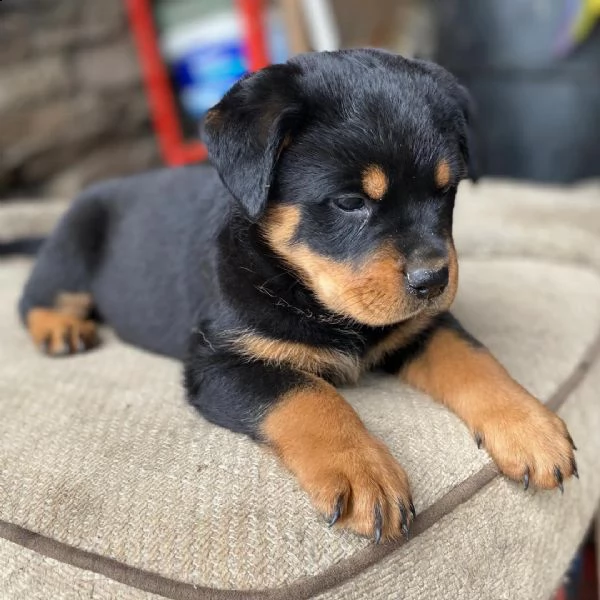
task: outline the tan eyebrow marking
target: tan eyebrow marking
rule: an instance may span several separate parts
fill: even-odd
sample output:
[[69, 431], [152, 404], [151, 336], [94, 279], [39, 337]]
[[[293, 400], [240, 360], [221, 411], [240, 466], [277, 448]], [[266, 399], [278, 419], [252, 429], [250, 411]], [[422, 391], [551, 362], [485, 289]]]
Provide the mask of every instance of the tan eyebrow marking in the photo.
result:
[[435, 182], [438, 188], [442, 189], [446, 187], [450, 184], [452, 175], [451, 171], [450, 166], [447, 160], [443, 159], [437, 163], [435, 174]]
[[362, 178], [362, 186], [365, 193], [373, 200], [381, 200], [385, 194], [388, 188], [388, 178], [380, 165], [370, 165], [363, 171]]

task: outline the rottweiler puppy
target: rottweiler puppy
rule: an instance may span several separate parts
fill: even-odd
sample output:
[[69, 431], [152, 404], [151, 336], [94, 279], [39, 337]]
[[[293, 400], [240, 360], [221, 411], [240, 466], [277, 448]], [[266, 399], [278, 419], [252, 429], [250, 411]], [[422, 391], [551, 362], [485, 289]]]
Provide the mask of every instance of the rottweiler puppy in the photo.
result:
[[458, 415], [505, 475], [525, 485], [562, 489], [564, 479], [577, 474], [573, 443], [564, 422], [513, 380], [501, 365], [448, 312], [457, 291], [458, 265], [452, 235], [453, 209], [458, 182], [473, 172], [470, 100], [465, 90], [441, 67], [374, 49], [300, 55], [283, 64], [270, 66], [239, 81], [208, 114], [202, 130], [213, 164], [150, 173], [92, 186], [79, 197], [42, 248], [20, 303], [20, 314], [36, 345], [52, 357], [81, 352], [97, 344], [96, 321], [103, 320], [129, 343], [185, 361], [185, 389], [190, 403], [210, 422], [247, 435], [271, 447], [309, 495], [316, 509], [333, 522], [380, 541], [406, 534], [415, 514], [408, 476], [383, 443], [372, 435], [333, 384], [355, 382], [366, 369], [382, 368], [423, 391]]

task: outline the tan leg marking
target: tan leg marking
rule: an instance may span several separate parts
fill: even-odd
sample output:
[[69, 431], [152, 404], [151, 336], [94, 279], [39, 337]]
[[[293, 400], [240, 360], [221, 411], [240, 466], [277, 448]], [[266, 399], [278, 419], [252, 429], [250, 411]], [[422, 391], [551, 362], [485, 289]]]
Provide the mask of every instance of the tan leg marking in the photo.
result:
[[564, 422], [511, 378], [505, 369], [484, 349], [474, 348], [453, 331], [443, 329], [435, 333], [424, 353], [405, 367], [401, 374], [403, 379], [447, 406], [463, 420], [476, 438], [480, 439], [502, 472], [512, 479], [534, 484], [538, 487], [550, 489], [562, 485], [562, 479], [574, 474], [575, 464], [570, 437]]
[[312, 386], [288, 392], [270, 411], [263, 422], [262, 432], [307, 493], [318, 511], [330, 518], [339, 510], [338, 524], [360, 534], [377, 537], [377, 510], [381, 515], [381, 538], [398, 538], [402, 533], [403, 512], [406, 533], [410, 520], [411, 495], [407, 475], [383, 443], [368, 432], [356, 413], [334, 388], [316, 377]]

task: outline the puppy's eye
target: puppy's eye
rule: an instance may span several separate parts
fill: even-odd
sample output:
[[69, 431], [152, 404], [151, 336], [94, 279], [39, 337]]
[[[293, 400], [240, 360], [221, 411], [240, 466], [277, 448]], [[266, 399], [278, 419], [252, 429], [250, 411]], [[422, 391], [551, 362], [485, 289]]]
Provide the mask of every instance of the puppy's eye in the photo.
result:
[[365, 203], [364, 199], [359, 196], [349, 196], [347, 197], [341, 197], [333, 199], [333, 203], [342, 210], [349, 212], [360, 210], [365, 207]]

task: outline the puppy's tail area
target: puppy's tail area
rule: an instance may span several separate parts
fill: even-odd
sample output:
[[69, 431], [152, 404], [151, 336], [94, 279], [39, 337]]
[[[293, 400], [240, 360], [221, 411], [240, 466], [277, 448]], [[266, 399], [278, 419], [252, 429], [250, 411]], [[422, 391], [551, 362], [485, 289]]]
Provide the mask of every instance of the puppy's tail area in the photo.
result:
[[43, 244], [46, 238], [40, 237], [27, 237], [5, 242], [0, 241], [0, 257], [13, 256], [19, 255], [24, 256], [32, 256], [36, 255]]

